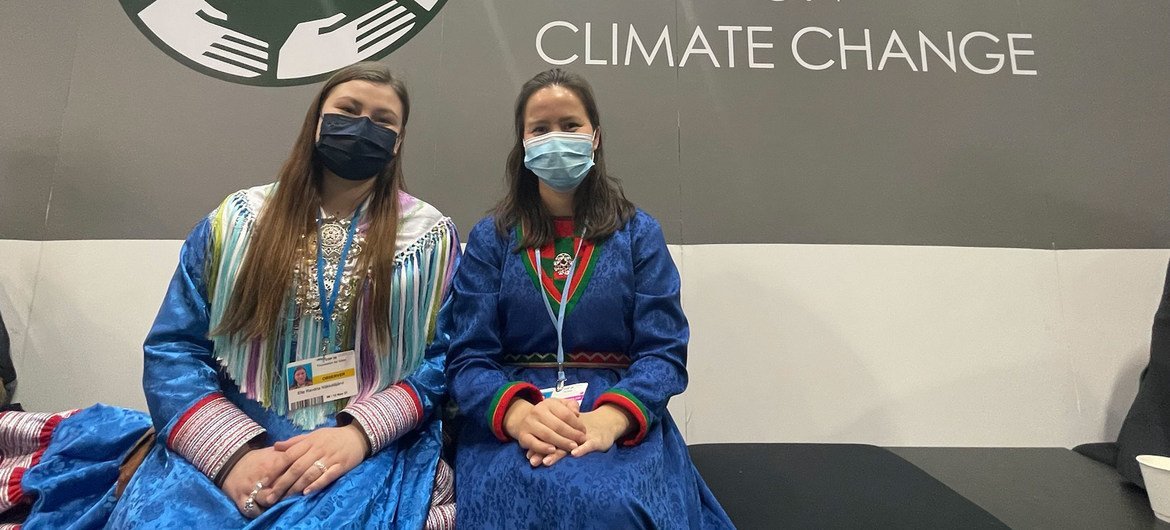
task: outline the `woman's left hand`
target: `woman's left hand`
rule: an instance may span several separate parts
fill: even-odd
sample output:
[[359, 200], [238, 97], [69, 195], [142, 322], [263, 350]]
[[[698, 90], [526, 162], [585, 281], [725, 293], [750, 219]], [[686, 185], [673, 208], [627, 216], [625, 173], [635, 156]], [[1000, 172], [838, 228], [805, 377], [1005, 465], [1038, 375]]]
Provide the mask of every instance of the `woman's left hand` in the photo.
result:
[[266, 504], [271, 505], [282, 499], [299, 493], [308, 495], [327, 486], [363, 461], [368, 450], [368, 442], [364, 434], [353, 424], [341, 427], [325, 427], [276, 443], [274, 449], [288, 454], [293, 463], [273, 484], [269, 491]]
[[628, 431], [632, 423], [626, 412], [611, 404], [605, 404], [590, 412], [581, 414], [581, 419], [586, 427], [587, 441], [571, 451], [572, 456], [580, 457], [595, 451], [605, 452], [609, 450], [617, 440]]

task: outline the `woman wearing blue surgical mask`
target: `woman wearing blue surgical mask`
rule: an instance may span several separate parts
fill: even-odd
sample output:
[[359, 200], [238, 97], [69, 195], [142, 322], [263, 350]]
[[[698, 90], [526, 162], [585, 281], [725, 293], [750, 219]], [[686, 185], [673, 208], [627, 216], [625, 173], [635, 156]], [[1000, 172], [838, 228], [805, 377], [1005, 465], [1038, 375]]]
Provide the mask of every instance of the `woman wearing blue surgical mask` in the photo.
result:
[[665, 407], [670, 397], [685, 390], [688, 326], [679, 301], [680, 280], [657, 221], [627, 201], [617, 181], [607, 175], [598, 109], [591, 88], [582, 77], [556, 68], [539, 74], [524, 85], [515, 106], [516, 141], [507, 161], [508, 193], [489, 216], [471, 230], [464, 259], [452, 285], [450, 319], [440, 326], [451, 330], [447, 372], [450, 390], [464, 420], [456, 443], [458, 526], [465, 528], [622, 528], [655, 527], [724, 528], [732, 525], [690, 461], [684, 441]]
[[0, 476], [17, 477], [0, 497], [0, 510], [36, 498], [26, 528], [450, 528], [454, 521], [451, 469], [439, 460], [441, 436], [436, 410], [445, 393], [443, 370], [445, 343], [428, 344], [460, 248], [453, 224], [435, 208], [403, 192], [402, 149], [410, 108], [406, 87], [379, 63], [359, 63], [336, 72], [314, 97], [276, 182], [238, 191], [198, 222], [181, 249], [177, 270], [144, 346], [143, 383], [150, 414], [99, 405], [68, 415], [6, 413], [0, 417]]

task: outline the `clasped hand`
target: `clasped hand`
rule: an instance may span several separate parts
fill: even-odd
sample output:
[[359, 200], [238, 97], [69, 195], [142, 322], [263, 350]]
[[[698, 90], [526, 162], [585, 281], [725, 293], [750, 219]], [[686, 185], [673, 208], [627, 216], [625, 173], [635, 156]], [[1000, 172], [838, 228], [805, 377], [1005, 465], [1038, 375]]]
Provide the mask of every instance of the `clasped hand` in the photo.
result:
[[[364, 460], [368, 447], [365, 435], [352, 424], [344, 427], [322, 428], [277, 443], [273, 446], [249, 451], [233, 467], [223, 482], [222, 489], [234, 502], [245, 517], [253, 518], [281, 500], [296, 494], [308, 495], [323, 489]], [[254, 497], [255, 506], [249, 509], [246, 502], [257, 483], [264, 485]]]
[[580, 457], [595, 451], [606, 452], [612, 447], [615, 441], [629, 429], [630, 420], [626, 413], [615, 406], [606, 404], [593, 411], [581, 413], [577, 401], [555, 399], [546, 399], [535, 405], [523, 400], [515, 400], [504, 415], [504, 431], [526, 450], [526, 458], [531, 466], [551, 466], [568, 455]]

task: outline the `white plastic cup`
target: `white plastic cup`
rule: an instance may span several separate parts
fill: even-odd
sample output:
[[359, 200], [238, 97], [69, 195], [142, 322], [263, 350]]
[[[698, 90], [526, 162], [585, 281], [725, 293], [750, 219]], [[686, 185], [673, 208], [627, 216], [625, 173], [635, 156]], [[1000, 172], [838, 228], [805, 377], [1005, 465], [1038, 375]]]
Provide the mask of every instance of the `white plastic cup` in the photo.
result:
[[1139, 463], [1151, 507], [1157, 518], [1163, 521], [1170, 522], [1170, 457], [1154, 455], [1140, 455], [1135, 458]]

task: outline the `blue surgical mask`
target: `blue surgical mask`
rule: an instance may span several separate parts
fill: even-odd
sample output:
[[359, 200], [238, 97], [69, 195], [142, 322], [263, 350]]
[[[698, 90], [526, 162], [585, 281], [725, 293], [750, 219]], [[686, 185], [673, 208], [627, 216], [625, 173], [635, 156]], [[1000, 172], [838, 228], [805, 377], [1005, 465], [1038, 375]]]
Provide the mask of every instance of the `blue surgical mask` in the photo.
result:
[[593, 157], [593, 135], [585, 133], [550, 132], [524, 141], [525, 154], [524, 165], [555, 191], [568, 192], [578, 187], [594, 164]]

